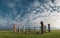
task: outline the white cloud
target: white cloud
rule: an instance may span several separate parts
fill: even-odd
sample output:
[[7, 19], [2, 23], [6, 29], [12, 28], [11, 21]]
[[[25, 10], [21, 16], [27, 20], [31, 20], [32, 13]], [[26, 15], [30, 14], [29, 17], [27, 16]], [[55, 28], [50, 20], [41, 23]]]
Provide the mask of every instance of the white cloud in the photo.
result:
[[56, 6], [60, 6], [60, 0], [55, 0], [55, 2]]
[[[40, 26], [40, 21], [43, 21], [45, 26], [46, 25], [47, 26], [48, 23], [50, 23], [51, 24], [51, 27], [55, 27], [56, 29], [57, 27], [60, 29], [60, 27], [58, 27], [60, 24], [59, 24], [60, 22], [59, 22], [60, 20], [59, 19], [60, 19], [60, 13], [57, 13], [57, 11], [53, 11], [52, 8], [50, 6], [56, 6], [56, 3], [57, 3], [57, 7], [59, 3], [59, 0], [56, 0], [56, 3], [53, 4], [51, 1], [49, 0], [50, 1], [44, 4], [43, 4], [44, 6], [41, 6], [40, 2], [37, 0], [30, 4], [30, 6], [29, 6], [30, 8], [28, 8], [28, 11], [30, 11], [31, 13], [26, 14], [26, 18], [24, 18], [24, 20], [22, 22], [21, 19], [20, 19], [21, 17], [20, 16], [21, 16], [23, 11], [21, 11], [21, 14], [19, 14], [15, 17], [15, 20], [12, 20], [12, 18], [11, 18], [12, 16], [9, 17], [9, 15], [7, 17], [9, 17], [8, 19], [0, 19], [1, 20], [1, 23], [0, 24], [2, 24], [2, 25], [6, 25], [6, 23], [13, 24], [16, 23], [17, 25], [20, 25], [20, 26], [26, 26], [27, 24], [28, 26], [37, 26], [37, 27]], [[12, 13], [16, 15], [17, 12], [16, 9], [14, 8], [17, 5], [15, 3], [12, 3], [10, 2], [7, 4], [9, 8], [12, 8]], [[39, 12], [42, 10], [42, 13]], [[50, 10], [52, 10], [53, 12], [51, 13], [51, 11]], [[33, 10], [30, 9], [33, 8]], [[39, 7], [38, 9], [37, 7]], [[48, 1], [48, 0], [47, 0]], [[16, 2], [16, 1], [15, 1]], [[19, 6], [20, 6], [20, 5]], [[45, 6], [45, 7], [44, 6]], [[34, 10], [35, 9], [35, 10]], [[42, 9], [43, 9], [43, 10]], [[38, 12], [37, 12], [38, 11]], [[36, 19], [35, 19], [36, 18]], [[58, 24], [58, 25], [57, 25]]]
[[[33, 11], [31, 11], [31, 14], [28, 15], [29, 16], [29, 22], [34, 24], [33, 25], [38, 26], [40, 25], [40, 21], [44, 21], [44, 24], [47, 26], [48, 23], [50, 23], [51, 24], [51, 27], [60, 29], [60, 27], [56, 27], [59, 26], [59, 22], [58, 23], [56, 22], [57, 20], [60, 21], [60, 20], [57, 19], [60, 19], [59, 17], [60, 17], [59, 15], [59, 13], [57, 13], [57, 11], [52, 10], [52, 8], [50, 6], [57, 6], [50, 1], [47, 4], [44, 4], [46, 6], [47, 10], [45, 9], [45, 7], [42, 6], [42, 7], [45, 10], [43, 13], [37, 13], [37, 14], [35, 14], [36, 13], [36, 10]], [[40, 17], [40, 16], [44, 16], [44, 17]], [[52, 10], [53, 12], [49, 11]], [[36, 18], [36, 19], [33, 19], [33, 18]], [[39, 10], [41, 10], [40, 8]], [[37, 16], [38, 18], [36, 18]], [[32, 18], [33, 20], [31, 20]], [[55, 24], [55, 23], [57, 23]], [[58, 9], [57, 9], [58, 10]], [[39, 17], [38, 16], [39, 16]], [[57, 25], [58, 24], [58, 25]]]

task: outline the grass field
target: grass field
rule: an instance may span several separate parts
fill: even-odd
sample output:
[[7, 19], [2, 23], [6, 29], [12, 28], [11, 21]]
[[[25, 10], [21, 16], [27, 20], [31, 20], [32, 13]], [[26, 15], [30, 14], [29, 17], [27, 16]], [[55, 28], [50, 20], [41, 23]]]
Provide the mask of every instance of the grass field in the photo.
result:
[[37, 34], [36, 32], [24, 33], [26, 32], [22, 33], [24, 32], [17, 33], [19, 32], [13, 33], [12, 31], [6, 30], [0, 30], [0, 38], [60, 38], [60, 30], [56, 30], [52, 31], [49, 33], [48, 32], [43, 34]]

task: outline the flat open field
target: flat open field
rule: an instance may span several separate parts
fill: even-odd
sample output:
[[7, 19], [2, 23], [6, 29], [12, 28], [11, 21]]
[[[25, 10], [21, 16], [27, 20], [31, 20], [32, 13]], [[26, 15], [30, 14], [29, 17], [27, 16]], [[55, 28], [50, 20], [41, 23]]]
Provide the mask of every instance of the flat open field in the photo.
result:
[[49, 33], [49, 32], [42, 34], [37, 34], [36, 32], [24, 33], [26, 32], [21, 32], [17, 33], [19, 32], [14, 33], [10, 30], [0, 30], [0, 38], [60, 38], [60, 30], [56, 30], [52, 31]]

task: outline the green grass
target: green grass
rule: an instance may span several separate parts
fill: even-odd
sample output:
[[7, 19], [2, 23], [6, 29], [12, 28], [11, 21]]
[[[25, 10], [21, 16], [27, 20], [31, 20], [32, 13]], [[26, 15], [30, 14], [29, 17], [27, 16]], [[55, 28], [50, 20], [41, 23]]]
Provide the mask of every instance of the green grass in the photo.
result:
[[60, 38], [60, 30], [56, 30], [52, 31], [49, 33], [49, 32], [42, 34], [37, 34], [36, 32], [24, 33], [26, 32], [21, 32], [17, 33], [19, 32], [14, 33], [10, 30], [11, 31], [7, 30], [0, 30], [0, 38]]

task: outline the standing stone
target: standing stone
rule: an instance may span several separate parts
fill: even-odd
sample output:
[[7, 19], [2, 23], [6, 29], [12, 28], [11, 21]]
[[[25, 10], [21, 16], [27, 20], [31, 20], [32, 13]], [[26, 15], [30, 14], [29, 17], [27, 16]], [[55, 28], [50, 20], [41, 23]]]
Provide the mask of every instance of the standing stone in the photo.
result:
[[30, 32], [30, 27], [28, 27], [28, 31]]
[[13, 27], [13, 32], [16, 32], [16, 24], [14, 24]]
[[25, 32], [25, 26], [23, 26], [23, 32]]
[[42, 20], [41, 22], [41, 34], [45, 33], [44, 32], [44, 25]]
[[34, 27], [34, 31], [36, 31], [36, 27]]
[[18, 32], [20, 32], [19, 27], [18, 25]]
[[48, 32], [50, 32], [50, 24], [48, 24]]
[[44, 32], [46, 32], [46, 26], [44, 26]]

